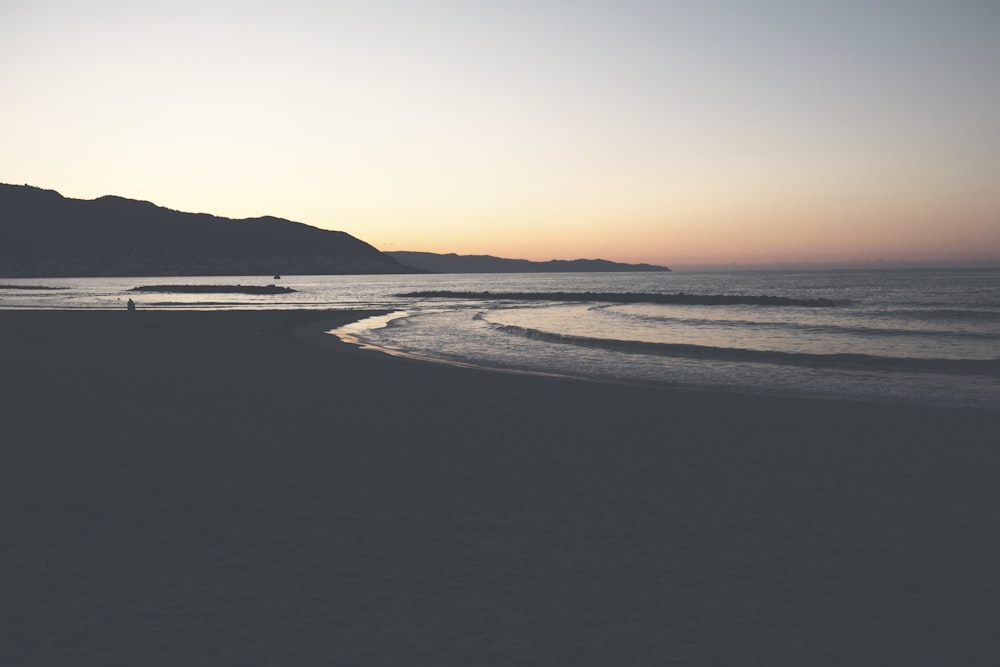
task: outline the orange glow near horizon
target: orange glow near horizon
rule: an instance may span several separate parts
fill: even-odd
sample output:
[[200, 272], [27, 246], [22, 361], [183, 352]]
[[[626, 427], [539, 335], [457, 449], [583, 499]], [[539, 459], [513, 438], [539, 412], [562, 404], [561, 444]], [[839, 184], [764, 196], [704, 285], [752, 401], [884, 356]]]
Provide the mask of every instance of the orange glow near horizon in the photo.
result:
[[779, 21], [763, 20], [767, 12], [735, 5], [723, 14], [701, 5], [634, 0], [584, 6], [457, 3], [418, 8], [407, 2], [319, 4], [295, 0], [276, 6], [180, 1], [152, 9], [114, 0], [98, 8], [62, 0], [39, 0], [6, 9], [0, 24], [0, 57], [19, 66], [0, 69], [6, 117], [0, 129], [0, 183], [31, 184], [85, 200], [112, 193], [180, 210], [238, 218], [271, 215], [349, 233], [380, 249], [492, 255], [535, 260], [593, 258], [669, 265], [872, 261], [945, 262], [1000, 261], [1000, 88], [991, 84], [1000, 60], [1000, 5], [994, 3], [888, 8], [786, 3]]

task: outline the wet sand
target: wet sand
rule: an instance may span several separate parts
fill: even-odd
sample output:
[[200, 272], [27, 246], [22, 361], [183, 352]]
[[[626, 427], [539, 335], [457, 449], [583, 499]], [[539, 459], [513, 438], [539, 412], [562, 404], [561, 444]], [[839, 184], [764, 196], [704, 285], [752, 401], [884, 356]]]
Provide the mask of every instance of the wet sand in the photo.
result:
[[1000, 663], [1000, 413], [753, 396], [506, 374], [409, 360], [356, 349], [322, 333], [360, 313], [314, 312], [0, 312], [3, 364], [0, 464], [0, 665], [992, 665]]

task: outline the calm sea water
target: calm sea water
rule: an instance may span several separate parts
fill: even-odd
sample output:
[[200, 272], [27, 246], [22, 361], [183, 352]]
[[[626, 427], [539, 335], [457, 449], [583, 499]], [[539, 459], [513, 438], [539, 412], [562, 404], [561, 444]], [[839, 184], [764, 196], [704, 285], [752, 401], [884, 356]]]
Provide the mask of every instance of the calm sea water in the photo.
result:
[[[1000, 270], [887, 270], [786, 272], [369, 276], [288, 276], [279, 283], [298, 292], [271, 296], [155, 294], [128, 293], [130, 287], [156, 283], [261, 285], [276, 281], [252, 277], [213, 278], [0, 279], [3, 285], [58, 287], [54, 290], [0, 288], [0, 309], [117, 309], [132, 295], [141, 308], [170, 309], [320, 308], [379, 309], [393, 314], [352, 324], [343, 332], [370, 346], [444, 361], [596, 379], [692, 385], [719, 389], [883, 401], [907, 401], [1000, 409]], [[609, 302], [585, 293], [775, 296], [801, 300], [828, 299], [832, 304], [822, 306], [737, 304], [723, 305], [683, 305]], [[418, 291], [492, 292], [455, 298], [400, 296]], [[532, 300], [493, 297], [498, 293], [531, 293]], [[581, 294], [578, 301], [567, 301], [561, 292]]]

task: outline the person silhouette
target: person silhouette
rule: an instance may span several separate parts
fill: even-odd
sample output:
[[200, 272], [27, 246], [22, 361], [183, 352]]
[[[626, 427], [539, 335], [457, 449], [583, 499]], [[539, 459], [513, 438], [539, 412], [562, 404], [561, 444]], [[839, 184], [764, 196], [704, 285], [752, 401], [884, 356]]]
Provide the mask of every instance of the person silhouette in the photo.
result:
[[130, 311], [135, 311], [136, 307], [135, 303], [130, 297], [127, 302], [127, 310]]

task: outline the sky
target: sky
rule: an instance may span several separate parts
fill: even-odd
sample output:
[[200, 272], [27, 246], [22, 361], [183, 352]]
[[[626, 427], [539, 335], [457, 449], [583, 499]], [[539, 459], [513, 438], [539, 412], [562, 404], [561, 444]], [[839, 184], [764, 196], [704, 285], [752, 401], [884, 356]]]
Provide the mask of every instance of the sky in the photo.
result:
[[111, 193], [181, 210], [238, 218], [272, 215], [349, 233], [383, 250], [406, 250], [545, 259], [601, 258], [676, 267], [889, 261], [917, 264], [1000, 260], [1000, 7], [996, 0], [779, 0], [737, 1], [561, 0], [177, 1], [9, 0], [0, 7], [0, 182], [35, 185], [87, 200]]

